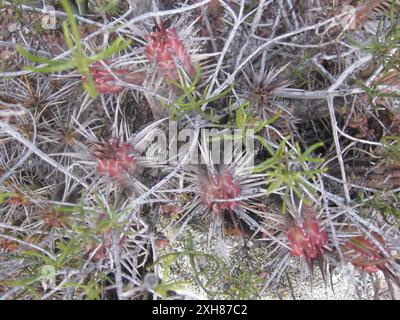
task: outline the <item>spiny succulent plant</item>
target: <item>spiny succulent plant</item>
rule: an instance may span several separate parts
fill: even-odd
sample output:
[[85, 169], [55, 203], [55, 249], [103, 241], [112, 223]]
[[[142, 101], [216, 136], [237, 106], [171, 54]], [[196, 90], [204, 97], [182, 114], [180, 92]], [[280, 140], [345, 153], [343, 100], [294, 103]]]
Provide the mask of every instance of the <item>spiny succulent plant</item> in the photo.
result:
[[[252, 172], [253, 167], [251, 155], [247, 153], [238, 153], [236, 158], [231, 163], [223, 164], [215, 164], [209, 156], [210, 148], [204, 141], [198, 145], [202, 151], [200, 155], [202, 164], [191, 164], [184, 167], [183, 171], [177, 174], [162, 194], [175, 206], [173, 211], [178, 217], [175, 223], [179, 227], [173, 238], [177, 238], [184, 232], [187, 225], [193, 219], [203, 217], [209, 221], [209, 242], [215, 242], [217, 254], [223, 254], [224, 238], [230, 224], [243, 235], [244, 226], [254, 231], [259, 227], [257, 212], [257, 206], [253, 202], [257, 199], [265, 196], [264, 174], [256, 174]], [[176, 191], [170, 194], [171, 189]]]
[[[40, 186], [40, 185], [33, 174], [29, 175], [30, 172], [17, 170], [19, 177], [12, 176], [8, 179], [4, 181], [0, 188], [0, 193], [5, 195], [3, 204], [8, 204], [15, 207], [17, 206], [20, 208], [27, 208], [33, 206], [37, 200], [44, 199], [49, 195], [52, 194], [52, 186], [48, 185], [44, 187]], [[5, 209], [8, 207], [4, 206], [0, 209]]]
[[57, 209], [51, 208], [44, 208], [46, 209], [41, 212], [41, 217], [43, 220], [44, 225], [50, 228], [66, 228], [68, 227], [68, 223], [67, 223], [65, 218], [60, 211], [55, 210]]
[[33, 75], [28, 75], [30, 76], [25, 76], [20, 79], [13, 79], [11, 83], [7, 87], [3, 89], [0, 95], [0, 98], [13, 103], [20, 103], [24, 107], [35, 112], [41, 112], [48, 104], [52, 104], [52, 95], [51, 80], [47, 77], [40, 78]]
[[[167, 257], [188, 255], [199, 284], [220, 283], [221, 296], [258, 298], [259, 277], [271, 292], [304, 275], [315, 280], [313, 267], [318, 264], [325, 281], [344, 265], [340, 277], [349, 276], [347, 286], [364, 282], [366, 292], [382, 275], [399, 286], [398, 204], [400, 120], [398, 98], [398, 40], [397, 1], [386, 0], [350, 1], [291, 1], [186, 0], [174, 1], [61, 0], [65, 12], [64, 37], [57, 31], [39, 33], [25, 32], [25, 21], [33, 21], [38, 1], [15, 9], [8, 0], [2, 13], [21, 12], [17, 32], [0, 43], [0, 66], [0, 123], [0, 299], [17, 298], [53, 299], [108, 298], [104, 292], [115, 291], [118, 298], [153, 298], [165, 297], [154, 288], [167, 284], [160, 276], [174, 269], [171, 260], [159, 265], [155, 261], [165, 251]], [[220, 150], [211, 150], [209, 140], [190, 141], [200, 155], [199, 162], [164, 162], [160, 145], [175, 160], [172, 135], [165, 139], [166, 121], [176, 120], [180, 130], [177, 146], [187, 146], [181, 135], [194, 128], [196, 134], [211, 127], [253, 129], [254, 159], [243, 145], [232, 151], [234, 160], [225, 164], [215, 160]], [[361, 24], [376, 23], [374, 11], [383, 8], [381, 26], [374, 36]], [[41, 270], [50, 265], [55, 268], [56, 284], [49, 290]], [[223, 273], [208, 272], [207, 260], [223, 261]], [[359, 162], [365, 168], [361, 183], [352, 180]], [[391, 207], [375, 202], [383, 192]], [[68, 6], [67, 2], [78, 4], [80, 16]], [[186, 270], [179, 269], [174, 279], [181, 280]], [[308, 289], [296, 282], [291, 291]], [[0, 17], [0, 29], [9, 21]], [[92, 14], [82, 16], [88, 6]], [[349, 41], [354, 35], [359, 45]], [[146, 284], [151, 276], [154, 285]]]
[[376, 232], [372, 232], [371, 236], [375, 243], [365, 236], [357, 236], [351, 238], [341, 246], [344, 258], [359, 270], [371, 274], [381, 271], [385, 277], [387, 281], [391, 281], [400, 287], [400, 279], [398, 273], [395, 271], [400, 267], [395, 263], [396, 258], [392, 254], [383, 237]]
[[[226, 210], [234, 210], [238, 204], [238, 201], [232, 200], [238, 198], [241, 192], [240, 187], [233, 179], [232, 174], [226, 170], [221, 173], [211, 173], [201, 184], [201, 194], [202, 202], [206, 207], [211, 208], [213, 212], [218, 213], [222, 213]], [[226, 199], [226, 202], [220, 201]]]
[[[273, 67], [268, 68], [266, 65], [266, 54], [263, 54], [261, 61], [256, 63], [250, 62], [248, 68], [242, 70], [243, 78], [239, 79], [242, 81], [240, 88], [240, 96], [247, 101], [249, 101], [250, 109], [256, 119], [263, 121], [277, 117], [272, 123], [264, 128], [261, 132], [262, 136], [272, 142], [277, 142], [279, 138], [276, 132], [280, 132], [285, 136], [289, 134], [290, 130], [290, 126], [294, 121], [294, 116], [288, 104], [283, 100], [274, 96], [277, 91], [283, 91], [294, 82], [287, 80], [286, 74], [291, 63], [288, 63], [279, 68]], [[274, 130], [275, 127], [279, 130]]]
[[388, 252], [384, 239], [378, 234], [375, 232], [371, 234], [375, 240], [379, 243], [386, 252], [386, 254], [375, 244], [374, 244], [369, 240], [362, 236], [353, 237], [347, 242], [343, 246], [343, 251], [345, 258], [349, 260], [354, 266], [360, 268], [366, 272], [371, 273], [376, 272], [385, 267], [388, 260], [387, 256]]
[[131, 144], [121, 142], [120, 138], [113, 137], [107, 142], [101, 143], [97, 143], [98, 147], [94, 151], [93, 153], [97, 159], [98, 163], [97, 169], [100, 174], [106, 176], [113, 177], [120, 177], [124, 172], [128, 172], [134, 169], [136, 165], [135, 158], [131, 155], [134, 150]]
[[320, 207], [319, 201], [310, 205], [298, 204], [299, 208], [293, 208], [284, 214], [272, 204], [259, 216], [263, 219], [262, 224], [261, 231], [264, 234], [262, 239], [268, 243], [268, 254], [266, 260], [265, 266], [267, 274], [265, 287], [273, 288], [278, 286], [283, 275], [285, 275], [289, 267], [298, 264], [301, 268], [302, 272], [307, 278], [314, 279], [313, 273], [314, 265], [317, 265], [320, 270], [323, 279], [326, 284], [327, 280], [327, 267], [335, 262], [332, 252], [332, 243], [338, 239], [336, 234], [333, 238], [330, 229], [330, 224], [324, 212]]
[[250, 85], [250, 90], [249, 95], [250, 101], [254, 102], [255, 105], [262, 105], [266, 106], [268, 102], [272, 97], [275, 90], [282, 89], [288, 87], [291, 83], [290, 81], [286, 80], [279, 79], [285, 71], [288, 68], [289, 64], [287, 64], [277, 70], [273, 67], [267, 70], [262, 70], [261, 67], [257, 75], [253, 69], [252, 83]]
[[293, 218], [288, 218], [287, 235], [292, 255], [301, 257], [305, 257], [309, 261], [317, 257], [324, 254], [324, 247], [328, 241], [328, 235], [326, 231], [319, 224], [315, 216], [311, 213], [307, 213], [305, 216], [304, 221], [302, 225], [295, 222]]
[[188, 51], [180, 40], [176, 28], [165, 28], [162, 21], [160, 24], [156, 23], [156, 31], [145, 36], [148, 43], [145, 50], [148, 61], [151, 62], [155, 61], [158, 72], [167, 79], [172, 80], [179, 80], [179, 68], [182, 68], [190, 78], [194, 77], [196, 72]]

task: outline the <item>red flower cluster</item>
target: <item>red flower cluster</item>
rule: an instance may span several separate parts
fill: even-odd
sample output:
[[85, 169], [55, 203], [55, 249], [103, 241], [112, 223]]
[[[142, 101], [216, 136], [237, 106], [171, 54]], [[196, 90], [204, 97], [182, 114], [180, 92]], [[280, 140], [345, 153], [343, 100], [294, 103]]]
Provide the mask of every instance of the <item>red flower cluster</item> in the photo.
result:
[[[90, 71], [92, 76], [98, 93], [108, 94], [113, 93], [118, 93], [123, 92], [124, 86], [116, 84], [116, 80], [112, 74], [105, 68], [101, 62], [97, 62], [90, 66]], [[134, 85], [141, 85], [145, 78], [145, 74], [142, 72], [134, 72], [124, 69], [111, 69], [114, 74], [123, 81], [127, 82]], [[85, 81], [86, 77], [84, 75], [81, 80]]]
[[315, 217], [307, 213], [305, 221], [302, 226], [302, 227], [297, 224], [291, 219], [289, 223], [288, 222], [287, 234], [290, 244], [291, 252], [294, 256], [306, 257], [308, 260], [316, 257], [320, 254], [323, 254], [323, 247], [328, 241], [328, 237], [327, 233], [324, 229], [320, 227]]
[[[379, 247], [370, 241], [361, 236], [357, 236], [350, 239], [342, 248], [344, 256], [356, 267], [362, 268], [364, 272], [373, 273], [385, 268], [387, 260]], [[386, 245], [384, 239], [377, 233], [373, 232], [372, 235], [382, 246], [382, 247], [386, 249]]]
[[129, 144], [120, 143], [120, 139], [116, 138], [112, 138], [109, 142], [102, 144], [94, 153], [98, 160], [98, 168], [99, 173], [105, 176], [116, 177], [120, 176], [123, 172], [133, 168], [135, 166], [135, 162], [134, 158], [129, 154], [133, 152], [133, 147]]
[[211, 175], [209, 179], [203, 183], [201, 188], [202, 194], [202, 201], [205, 206], [212, 208], [213, 212], [217, 213], [221, 213], [225, 210], [234, 210], [237, 205], [238, 205], [238, 201], [215, 201], [216, 199], [221, 200], [227, 200], [234, 199], [240, 196], [241, 190], [237, 183], [235, 183], [232, 177], [229, 173], [225, 171], [221, 174], [216, 173]]
[[195, 74], [195, 69], [192, 63], [189, 53], [180, 40], [175, 28], [166, 29], [162, 26], [157, 26], [157, 31], [150, 33], [146, 36], [146, 40], [149, 42], [146, 48], [146, 52], [147, 58], [150, 62], [155, 60], [157, 65], [158, 71], [166, 78], [172, 80], [179, 80], [178, 69], [175, 62], [179, 64], [192, 79]]
[[[102, 234], [98, 234], [99, 238], [99, 239], [94, 240], [89, 244], [85, 245], [86, 252], [90, 254], [91, 253], [95, 250], [98, 249], [93, 257], [95, 261], [97, 261], [106, 257], [107, 251], [109, 251], [113, 249], [113, 247], [112, 230], [110, 230], [105, 233], [101, 235]], [[123, 247], [124, 243], [126, 239], [127, 238], [123, 237], [119, 239], [118, 244], [120, 251]]]
[[64, 222], [62, 218], [61, 213], [54, 210], [49, 210], [51, 211], [45, 212], [45, 214], [43, 220], [46, 225], [50, 227], [59, 228], [61, 227], [66, 228], [67, 226]]
[[11, 205], [15, 205], [28, 206], [29, 202], [29, 198], [23, 194], [23, 193], [18, 190], [16, 190], [8, 200], [8, 203]]

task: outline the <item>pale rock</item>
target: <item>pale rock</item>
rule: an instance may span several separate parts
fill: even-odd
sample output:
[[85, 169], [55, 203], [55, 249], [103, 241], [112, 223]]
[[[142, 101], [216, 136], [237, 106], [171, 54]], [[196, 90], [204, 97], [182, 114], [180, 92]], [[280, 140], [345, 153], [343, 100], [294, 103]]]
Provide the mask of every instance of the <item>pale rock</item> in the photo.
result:
[[7, 27], [8, 32], [12, 33], [17, 31], [18, 30], [18, 26], [17, 23], [11, 23], [13, 24], [9, 24]]

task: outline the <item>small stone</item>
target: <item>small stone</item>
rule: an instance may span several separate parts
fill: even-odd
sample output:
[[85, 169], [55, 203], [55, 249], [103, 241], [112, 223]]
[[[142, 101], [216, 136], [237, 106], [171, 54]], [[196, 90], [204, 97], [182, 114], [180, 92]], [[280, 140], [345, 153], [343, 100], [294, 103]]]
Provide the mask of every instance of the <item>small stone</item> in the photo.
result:
[[29, 28], [28, 27], [24, 27], [23, 30], [24, 35], [28, 35], [32, 33], [31, 32]]
[[153, 169], [149, 169], [148, 174], [153, 177], [155, 177], [159, 176], [160, 172], [159, 173], [159, 169], [155, 168]]
[[5, 61], [9, 59], [11, 56], [12, 55], [10, 51], [6, 50], [2, 51], [1, 50], [0, 56], [1, 60]]
[[0, 32], [0, 38], [1, 40], [5, 40], [10, 39], [8, 38], [12, 35], [11, 34], [8, 30], [4, 28], [4, 30], [3, 28]]
[[49, 15], [44, 15], [41, 19], [41, 25], [43, 29], [47, 29], [53, 30], [51, 29], [56, 29], [56, 23], [57, 21], [55, 16]]
[[18, 30], [18, 26], [17, 23], [11, 23], [13, 24], [9, 24], [7, 27], [8, 32], [12, 33], [17, 31]]

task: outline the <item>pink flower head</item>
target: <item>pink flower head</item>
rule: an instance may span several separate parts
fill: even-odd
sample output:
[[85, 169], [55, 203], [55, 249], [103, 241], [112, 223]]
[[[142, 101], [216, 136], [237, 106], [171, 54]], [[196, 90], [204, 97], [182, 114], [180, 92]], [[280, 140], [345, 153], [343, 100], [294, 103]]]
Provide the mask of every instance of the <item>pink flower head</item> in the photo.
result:
[[175, 28], [165, 29], [161, 23], [161, 27], [157, 25], [157, 31], [149, 33], [146, 37], [148, 44], [145, 48], [148, 61], [156, 61], [158, 71], [166, 78], [172, 80], [179, 80], [178, 69], [175, 62], [179, 64], [192, 79], [195, 74], [195, 69], [192, 63], [191, 58], [187, 50], [184, 46], [179, 38]]
[[[115, 78], [104, 66], [101, 62], [96, 62], [90, 66], [90, 71], [92, 76], [98, 93], [107, 94], [114, 93], [118, 93], [123, 92], [124, 86], [117, 84], [117, 80]], [[141, 85], [145, 78], [144, 72], [134, 72], [124, 69], [111, 69], [114, 74], [123, 81], [136, 85]], [[84, 75], [81, 80], [85, 81], [86, 77]]]
[[116, 138], [112, 138], [109, 142], [103, 143], [101, 147], [94, 152], [94, 154], [98, 160], [98, 165], [97, 169], [101, 175], [113, 177], [119, 177], [125, 171], [127, 171], [135, 167], [135, 162], [134, 158], [129, 154], [133, 152], [133, 147], [129, 144], [120, 143], [120, 139]]
[[323, 253], [324, 250], [323, 247], [328, 241], [328, 236], [325, 230], [320, 227], [315, 217], [307, 213], [306, 215], [305, 221], [302, 226], [298, 225], [293, 219], [288, 220], [287, 234], [291, 249], [291, 253], [295, 256], [305, 257], [309, 260], [314, 258]]
[[217, 200], [229, 200], [234, 199], [240, 196], [241, 191], [239, 186], [233, 179], [230, 173], [225, 171], [221, 174], [216, 173], [211, 175], [208, 180], [203, 183], [201, 187], [202, 197], [202, 201], [205, 206], [212, 208], [213, 212], [221, 213], [225, 210], [234, 210], [239, 202], [237, 201], [214, 201]]
[[[379, 247], [368, 240], [361, 236], [357, 236], [350, 239], [342, 248], [344, 256], [356, 267], [358, 267], [369, 273], [373, 273], [385, 268], [387, 260]], [[384, 239], [377, 233], [373, 232], [372, 235], [382, 246], [382, 247], [386, 249], [386, 245]]]
[[[113, 234], [111, 229], [102, 234], [98, 233], [97, 236], [100, 238], [90, 241], [92, 242], [85, 245], [86, 252], [90, 254], [96, 250], [96, 252], [93, 257], [95, 261], [97, 261], [106, 257], [107, 252], [112, 250], [113, 248]], [[118, 243], [117, 243], [120, 250], [122, 250], [123, 246], [126, 241], [126, 237], [124, 236], [119, 239]]]

